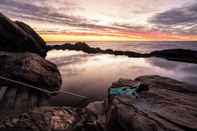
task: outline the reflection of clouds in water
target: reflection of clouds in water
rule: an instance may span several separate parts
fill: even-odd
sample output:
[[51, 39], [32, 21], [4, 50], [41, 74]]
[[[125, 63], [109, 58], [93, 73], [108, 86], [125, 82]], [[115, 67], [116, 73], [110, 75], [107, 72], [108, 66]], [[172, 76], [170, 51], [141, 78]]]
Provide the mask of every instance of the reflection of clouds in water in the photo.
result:
[[183, 64], [182, 63], [171, 61], [165, 60], [167, 59], [155, 58], [150, 58], [146, 59], [146, 61], [147, 62], [155, 66], [157, 66], [161, 68], [162, 68], [169, 70], [173, 70], [179, 67], [179, 65]]
[[64, 50], [66, 51], [60, 50], [53, 50], [49, 52], [47, 56], [47, 59], [51, 61], [57, 65], [61, 72], [63, 78], [65, 77], [69, 77], [77, 75], [81, 72], [87, 70], [84, 68], [78, 68], [77, 64], [78, 65], [79, 65], [83, 63], [88, 61], [88, 57], [89, 57], [93, 56], [79, 51], [72, 51]]
[[56, 62], [56, 65], [60, 68], [63, 66], [65, 66], [73, 64], [79, 64], [87, 61], [88, 60], [87, 57], [90, 57], [86, 54], [77, 54], [79, 55], [74, 55], [63, 57], [57, 58], [56, 60], [52, 60], [55, 64]]
[[57, 54], [59, 51], [50, 51], [47, 59], [57, 64], [59, 68], [62, 75], [63, 81], [63, 89], [67, 90], [84, 95], [94, 98], [100, 99], [105, 98], [108, 87], [110, 87], [111, 83], [118, 80], [119, 78], [123, 78], [134, 79], [139, 76], [146, 75], [159, 75], [173, 78], [178, 80], [183, 81], [189, 82], [193, 84], [197, 84], [195, 83], [197, 76], [197, 65], [185, 63], [170, 61], [164, 59], [154, 58], [129, 58], [124, 56], [104, 55], [105, 54], [90, 55], [82, 52], [70, 51], [64, 51], [66, 56], [61, 52], [56, 58], [53, 53]]
[[197, 64], [189, 64], [186, 66], [182, 67], [182, 70], [189, 73], [196, 74], [197, 76]]
[[57, 50], [53, 50], [49, 52], [47, 56], [47, 59], [51, 61], [56, 64], [59, 68], [62, 66], [67, 66], [67, 65], [79, 63], [87, 61], [87, 57], [91, 56], [87, 54], [86, 53], [74, 51], [70, 51], [66, 50], [67, 51]]
[[184, 64], [186, 65], [181, 67], [181, 71], [180, 71], [183, 75], [184, 76], [182, 80], [185, 81], [186, 81], [192, 84], [197, 85], [197, 81], [196, 83], [197, 77], [197, 64]]
[[[146, 59], [142, 58], [130, 58], [123, 56], [103, 55], [105, 54], [94, 55], [90, 55], [82, 52], [74, 51], [59, 51], [55, 50], [48, 53], [48, 59], [52, 61], [57, 64], [59, 68], [64, 79], [69, 83], [74, 80], [76, 81], [80, 79], [80, 80], [84, 80], [82, 83], [94, 81], [99, 79], [103, 83], [107, 83], [112, 82], [120, 78], [128, 78], [133, 79], [139, 76], [144, 75], [158, 75], [170, 77], [179, 80], [189, 81], [185, 78], [197, 76], [196, 74], [197, 70], [197, 66], [191, 64], [179, 62], [169, 61], [164, 59], [156, 58], [150, 58]], [[58, 55], [56, 54], [61, 53]]]
[[[154, 66], [158, 66], [158, 67], [166, 69], [168, 72], [169, 70], [173, 71], [173, 77], [171, 77], [171, 78], [186, 82], [197, 85], [197, 81], [196, 83], [197, 77], [197, 64], [184, 63], [184, 62], [169, 61], [164, 59], [157, 58], [151, 59], [153, 58], [149, 58], [148, 60], [147, 58], [147, 62], [148, 62]], [[170, 77], [169, 73], [168, 75], [165, 76]]]
[[197, 76], [190, 76], [183, 78], [186, 79], [184, 80], [191, 84], [196, 85], [197, 85], [197, 81], [196, 83], [197, 79]]
[[61, 57], [66, 57], [74, 55], [84, 54], [86, 54], [80, 51], [76, 51], [62, 50], [52, 50], [48, 52], [47, 55], [47, 59], [51, 59], [49, 60], [54, 59]]
[[75, 76], [79, 74], [81, 73], [79, 72], [82, 72], [86, 70], [87, 69], [83, 68], [78, 69], [80, 68], [76, 68], [73, 66], [66, 66], [68, 67], [64, 67], [60, 69], [62, 73], [62, 76], [63, 78], [68, 77]]

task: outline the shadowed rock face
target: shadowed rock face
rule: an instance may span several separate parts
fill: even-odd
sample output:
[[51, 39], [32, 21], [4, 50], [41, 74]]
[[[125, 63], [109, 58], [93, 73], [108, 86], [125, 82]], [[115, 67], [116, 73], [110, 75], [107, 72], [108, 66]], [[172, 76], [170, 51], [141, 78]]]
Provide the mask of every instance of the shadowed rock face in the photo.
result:
[[197, 122], [197, 88], [187, 84], [168, 78], [157, 76], [143, 76], [133, 80], [124, 80], [118, 81], [113, 84], [111, 88], [116, 88], [122, 86], [130, 86], [134, 85], [140, 81], [143, 85], [141, 89], [145, 89], [138, 91], [138, 96], [122, 95], [110, 97], [104, 101], [90, 103], [89, 105], [82, 109], [57, 107], [59, 108], [49, 107], [41, 108], [37, 109], [30, 113], [26, 113], [9, 119], [0, 121], [0, 129], [4, 130], [9, 129], [15, 129], [22, 130], [27, 129], [35, 131], [47, 129], [53, 130], [84, 131], [89, 131], [93, 130], [97, 131], [191, 131], [196, 131], [197, 129], [196, 120]]
[[16, 53], [0, 52], [0, 75], [3, 76], [10, 78], [36, 86], [40, 88], [45, 89], [52, 91], [55, 91], [60, 89], [61, 83], [61, 76], [58, 70], [56, 65], [50, 62], [35, 54], [31, 53]]
[[0, 49], [1, 51], [18, 52], [32, 52], [38, 54], [43, 57], [47, 56], [46, 55], [46, 45], [43, 39], [30, 27], [24, 23], [17, 21], [15, 22], [11, 20], [2, 14], [0, 12]]
[[[25, 84], [31, 85], [36, 87], [39, 89], [45, 89], [49, 91], [57, 91], [60, 89], [61, 85], [61, 76], [56, 66], [57, 65], [55, 65], [36, 54], [32, 53], [16, 53], [4, 52], [0, 51], [0, 108], [0, 117], [2, 118], [12, 114], [18, 114], [16, 113], [26, 112], [35, 108], [35, 107], [46, 106], [48, 105], [49, 96], [50, 95], [43, 92], [41, 92], [28, 86], [26, 86], [10, 81], [10, 79]], [[8, 78], [9, 80], [6, 79]]]
[[[58, 70], [56, 65], [44, 59], [46, 55], [46, 45], [43, 39], [29, 26], [22, 22], [17, 21], [15, 22], [0, 13], [0, 108], [0, 115], [1, 119], [5, 118], [9, 116], [14, 116], [19, 113], [28, 112], [36, 107], [47, 106], [50, 95], [56, 95], [54, 94], [49, 94], [47, 91], [59, 91], [62, 82], [60, 73]], [[40, 118], [41, 121], [40, 117], [35, 117], [35, 121]], [[18, 126], [16, 128], [11, 130], [18, 130]], [[47, 92], [39, 91], [43, 89]], [[28, 120], [25, 118], [21, 120]], [[25, 131], [26, 129], [20, 129]]]

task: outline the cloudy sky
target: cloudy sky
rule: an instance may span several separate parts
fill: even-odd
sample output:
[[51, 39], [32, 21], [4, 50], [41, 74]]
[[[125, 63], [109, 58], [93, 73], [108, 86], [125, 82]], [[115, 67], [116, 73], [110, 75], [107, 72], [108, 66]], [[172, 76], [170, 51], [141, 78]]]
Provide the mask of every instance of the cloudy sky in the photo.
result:
[[197, 40], [197, 0], [0, 0], [0, 11], [14, 20], [18, 20], [23, 21], [32, 26], [45, 40], [49, 41], [82, 40], [112, 40], [116, 41], [121, 40], [188, 40]]

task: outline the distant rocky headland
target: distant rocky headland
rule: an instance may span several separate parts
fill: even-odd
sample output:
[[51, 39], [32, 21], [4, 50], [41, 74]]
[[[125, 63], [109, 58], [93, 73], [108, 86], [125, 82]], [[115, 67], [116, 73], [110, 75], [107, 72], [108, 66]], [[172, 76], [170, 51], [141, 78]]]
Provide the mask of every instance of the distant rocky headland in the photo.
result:
[[125, 51], [108, 49], [104, 50], [100, 48], [95, 48], [90, 46], [84, 42], [78, 42], [74, 44], [66, 43], [62, 45], [47, 45], [47, 49], [48, 51], [53, 49], [60, 50], [72, 50], [81, 51], [92, 54], [100, 53], [103, 54], [122, 55], [130, 57], [157, 57], [164, 58], [170, 60], [184, 62], [193, 63], [197, 64], [197, 51], [195, 51], [187, 49], [170, 49], [166, 50], [154, 51], [150, 53], [144, 53], [144, 54], [136, 52], [130, 51]]
[[50, 97], [58, 93], [61, 87], [62, 83], [61, 75], [56, 65], [45, 59], [48, 50], [55, 49], [60, 49], [81, 50], [88, 53], [99, 53], [121, 55], [125, 55], [131, 57], [146, 57], [155, 56], [182, 61], [182, 60], [190, 62], [187, 58], [194, 62], [196, 57], [196, 52], [187, 50], [161, 51], [148, 54], [141, 54], [133, 52], [106, 50], [90, 47], [84, 43], [78, 43], [74, 45], [68, 44], [57, 46], [47, 46], [43, 39], [30, 27], [24, 23], [11, 20], [2, 14], [0, 14], [0, 108], [0, 130], [3, 131], [132, 131], [197, 131], [197, 88], [191, 85], [168, 78], [157, 76], [143, 76], [139, 77], [134, 80], [128, 79], [121, 79], [115, 82], [109, 87], [108, 96], [101, 101], [95, 101], [81, 107], [70, 107], [66, 106], [53, 107], [48, 104]]

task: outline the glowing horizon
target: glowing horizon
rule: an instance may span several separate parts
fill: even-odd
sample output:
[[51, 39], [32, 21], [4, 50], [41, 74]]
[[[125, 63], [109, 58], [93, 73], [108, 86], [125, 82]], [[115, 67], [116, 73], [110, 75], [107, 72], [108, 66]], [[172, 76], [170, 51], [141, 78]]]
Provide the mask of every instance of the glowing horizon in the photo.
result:
[[42, 38], [47, 42], [51, 42], [58, 41], [60, 42], [65, 41], [197, 41], [197, 35], [183, 36], [168, 34], [161, 34], [157, 36], [155, 35], [144, 35], [140, 34], [136, 36], [123, 36], [105, 35], [96, 35], [92, 34], [86, 35], [80, 35], [77, 33], [70, 33], [72, 32], [65, 34], [63, 32], [63, 34], [43, 33], [39, 33]]
[[197, 4], [196, 0], [156, 0], [140, 0], [136, 1], [126, 0], [99, 0], [99, 2], [96, 0], [27, 0], [0, 0], [0, 12], [15, 20], [23, 21], [35, 29], [45, 41], [197, 41]]

